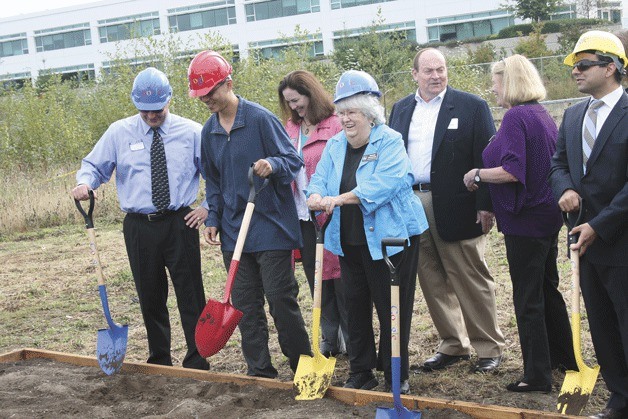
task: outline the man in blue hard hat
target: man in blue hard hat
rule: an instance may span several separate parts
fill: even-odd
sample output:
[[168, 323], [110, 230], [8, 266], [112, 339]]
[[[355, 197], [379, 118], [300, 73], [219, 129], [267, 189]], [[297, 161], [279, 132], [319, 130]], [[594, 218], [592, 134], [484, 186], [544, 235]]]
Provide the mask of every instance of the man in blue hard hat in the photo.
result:
[[121, 209], [127, 214], [122, 225], [129, 260], [137, 291], [148, 339], [149, 352], [148, 363], [172, 366], [170, 321], [166, 303], [168, 295], [167, 269], [174, 287], [188, 350], [182, 362], [183, 367], [209, 370], [209, 363], [199, 355], [195, 342], [195, 325], [206, 303], [201, 274], [199, 229], [208, 215], [206, 202], [194, 209], [190, 207], [197, 199], [201, 171], [200, 158], [200, 124], [169, 112], [172, 89], [165, 74], [149, 66], [135, 77], [130, 99], [138, 110], [138, 114], [112, 123], [89, 154], [84, 159], [76, 177], [78, 185], [70, 192], [76, 200], [87, 200], [89, 190], [94, 190], [110, 179], [115, 168], [118, 197]]

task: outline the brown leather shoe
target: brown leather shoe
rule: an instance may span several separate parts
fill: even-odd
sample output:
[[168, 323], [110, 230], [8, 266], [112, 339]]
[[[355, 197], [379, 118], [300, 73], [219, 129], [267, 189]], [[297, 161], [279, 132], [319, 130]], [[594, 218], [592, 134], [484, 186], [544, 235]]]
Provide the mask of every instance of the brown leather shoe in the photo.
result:
[[[611, 408], [605, 408], [603, 411], [595, 415], [589, 416], [589, 418], [596, 419], [624, 419], [628, 418], [628, 412], [623, 412], [625, 411]], [[628, 409], [624, 409], [624, 410], [628, 410]]]
[[425, 361], [423, 365], [423, 371], [431, 371], [443, 369], [458, 362], [462, 360], [469, 360], [471, 356], [467, 355], [448, 355], [443, 353], [437, 352], [434, 356]]

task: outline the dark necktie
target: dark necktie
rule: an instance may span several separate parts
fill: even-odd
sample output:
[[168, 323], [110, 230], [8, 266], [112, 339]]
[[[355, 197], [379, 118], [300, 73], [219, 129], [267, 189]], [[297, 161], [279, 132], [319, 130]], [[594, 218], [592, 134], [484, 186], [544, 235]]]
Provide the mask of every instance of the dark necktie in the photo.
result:
[[163, 141], [158, 131], [158, 128], [153, 128], [153, 140], [150, 151], [151, 157], [151, 175], [152, 197], [152, 201], [158, 212], [167, 209], [170, 203], [170, 194], [165, 151]]

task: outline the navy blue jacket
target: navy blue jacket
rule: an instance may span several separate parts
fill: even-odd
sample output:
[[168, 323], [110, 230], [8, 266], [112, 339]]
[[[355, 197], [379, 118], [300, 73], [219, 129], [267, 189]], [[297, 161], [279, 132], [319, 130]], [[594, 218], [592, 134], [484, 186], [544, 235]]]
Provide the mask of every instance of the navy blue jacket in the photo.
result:
[[[280, 121], [268, 110], [260, 105], [246, 100], [238, 96], [239, 102], [235, 120], [229, 134], [220, 124], [217, 114], [213, 114], [205, 124], [201, 134], [201, 160], [206, 179], [206, 198], [209, 210], [206, 226], [218, 227], [223, 251], [233, 252], [249, 195], [248, 172], [250, 165], [261, 158], [268, 160], [272, 167], [269, 185], [260, 192], [255, 201], [255, 208], [243, 250], [247, 253], [271, 250], [289, 250], [302, 247], [300, 228], [291, 187], [291, 183], [303, 164]], [[263, 180], [255, 176], [256, 187], [259, 188]]]

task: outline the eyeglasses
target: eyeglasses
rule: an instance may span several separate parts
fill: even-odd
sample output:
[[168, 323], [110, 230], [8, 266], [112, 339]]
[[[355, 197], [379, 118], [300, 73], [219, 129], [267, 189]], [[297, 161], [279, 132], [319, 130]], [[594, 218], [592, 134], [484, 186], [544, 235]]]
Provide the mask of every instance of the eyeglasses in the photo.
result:
[[158, 115], [164, 112], [165, 108], [163, 108], [159, 110], [140, 110], [140, 113], [144, 114], [153, 113]]
[[604, 61], [593, 61], [585, 59], [580, 61], [573, 65], [573, 68], [579, 70], [577, 71], [583, 72], [594, 66], [606, 66], [611, 63], [610, 62]]
[[217, 91], [222, 86], [228, 81], [228, 78], [219, 83], [210, 91], [206, 94], [198, 98], [202, 100], [204, 98], [211, 98]]

